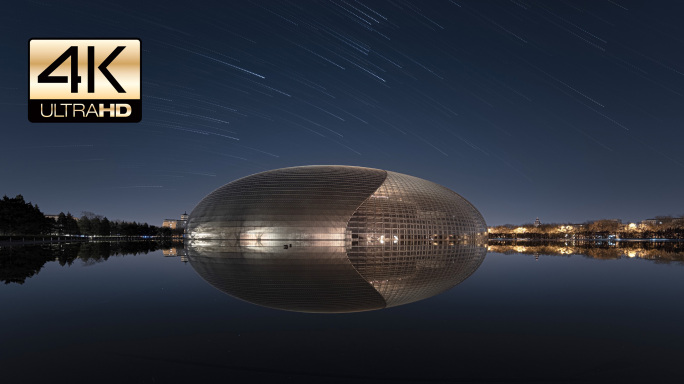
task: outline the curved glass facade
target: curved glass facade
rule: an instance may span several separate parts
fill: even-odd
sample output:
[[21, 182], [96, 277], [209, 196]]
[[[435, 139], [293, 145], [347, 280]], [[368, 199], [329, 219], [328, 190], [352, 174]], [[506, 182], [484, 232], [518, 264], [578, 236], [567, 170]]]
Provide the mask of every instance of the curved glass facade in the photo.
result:
[[191, 214], [188, 221], [187, 234], [190, 239], [212, 239], [233, 240], [238, 244], [257, 243], [270, 240], [329, 240], [344, 241], [347, 223], [355, 209], [382, 184], [388, 172], [380, 170], [357, 167], [325, 166], [308, 166], [273, 170], [245, 177], [225, 185], [212, 192], [200, 202]]
[[376, 169], [344, 166], [308, 166], [274, 170], [245, 177], [217, 189], [201, 201], [189, 216], [187, 233], [189, 259], [200, 275], [216, 287], [234, 296], [265, 306], [306, 312], [343, 312], [375, 309], [404, 304], [429, 297], [453, 287], [475, 271], [486, 255], [486, 224], [479, 212], [464, 198], [445, 187], [416, 177]]
[[352, 246], [348, 253], [351, 261], [360, 274], [382, 294], [389, 306], [401, 305], [440, 293], [461, 282], [453, 276], [467, 277], [479, 266], [482, 256], [476, 251], [486, 236], [486, 225], [480, 213], [466, 200], [454, 192], [440, 185], [415, 177], [388, 171], [386, 181], [356, 209], [350, 220], [347, 228], [351, 230]]

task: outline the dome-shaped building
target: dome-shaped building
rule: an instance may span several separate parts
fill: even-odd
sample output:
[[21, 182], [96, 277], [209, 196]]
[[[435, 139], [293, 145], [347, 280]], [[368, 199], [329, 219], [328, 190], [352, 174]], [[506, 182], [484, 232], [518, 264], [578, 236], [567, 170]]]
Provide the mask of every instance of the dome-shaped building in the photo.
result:
[[201, 276], [218, 288], [232, 295], [257, 304], [289, 310], [317, 312], [344, 312], [382, 308], [412, 302], [434, 295], [452, 287], [470, 275], [480, 265], [486, 253], [486, 224], [480, 213], [464, 198], [447, 188], [419, 178], [384, 170], [347, 166], [304, 166], [273, 170], [245, 177], [222, 186], [204, 198], [191, 213], [187, 224], [188, 254], [191, 263]]
[[485, 235], [487, 230], [484, 219], [474, 206], [458, 194], [438, 184], [415, 177], [383, 170], [348, 166], [302, 166], [268, 171], [248, 176], [222, 186], [205, 197], [192, 212], [188, 220], [187, 229], [188, 238], [192, 240], [202, 239], [248, 241], [284, 240], [317, 241], [387, 242], [396, 240], [407, 243], [435, 240], [462, 240]]

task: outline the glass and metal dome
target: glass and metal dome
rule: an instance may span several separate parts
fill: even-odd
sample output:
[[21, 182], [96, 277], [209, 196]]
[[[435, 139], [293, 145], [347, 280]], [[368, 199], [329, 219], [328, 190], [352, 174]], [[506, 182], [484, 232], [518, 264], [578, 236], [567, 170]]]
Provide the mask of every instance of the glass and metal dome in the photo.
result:
[[226, 293], [257, 304], [288, 310], [311, 312], [352, 312], [395, 306], [423, 299], [447, 290], [467, 278], [481, 263], [486, 253], [486, 224], [480, 213], [464, 198], [447, 188], [419, 178], [388, 171], [353, 166], [304, 166], [267, 171], [234, 181], [219, 188], [204, 198], [190, 214], [187, 227], [189, 261], [203, 278]]

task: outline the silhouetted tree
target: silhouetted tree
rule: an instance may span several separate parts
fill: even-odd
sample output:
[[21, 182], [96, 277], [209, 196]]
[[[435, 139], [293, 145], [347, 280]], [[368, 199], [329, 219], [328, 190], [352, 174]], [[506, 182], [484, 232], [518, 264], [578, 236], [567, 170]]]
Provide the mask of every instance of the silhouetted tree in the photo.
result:
[[80, 235], [80, 232], [77, 220], [68, 212], [66, 216], [66, 221], [67, 225], [66, 229], [68, 234], [73, 235]]
[[9, 235], [33, 235], [46, 234], [50, 232], [52, 223], [50, 219], [46, 218], [37, 206], [25, 201], [22, 195], [18, 195], [12, 199], [4, 196], [0, 203], [0, 234]]
[[88, 235], [92, 235], [92, 227], [90, 219], [87, 216], [83, 215], [78, 222], [78, 224], [81, 234]]
[[158, 227], [157, 230], [156, 235], [162, 237], [171, 237], [173, 234], [173, 230], [169, 227]]
[[108, 236], [110, 235], [111, 227], [110, 221], [105, 217], [100, 221], [99, 235], [102, 236]]
[[26, 246], [24, 247], [12, 247], [5, 249], [0, 249], [0, 280], [6, 284], [13, 283], [23, 284], [26, 279], [38, 273], [46, 262], [54, 260], [53, 254], [49, 248], [38, 246]]
[[100, 217], [94, 217], [90, 219], [91, 223], [91, 229], [92, 235], [98, 235], [100, 234], [101, 226], [101, 221]]
[[65, 214], [61, 211], [57, 218], [56, 228], [58, 235], [80, 235], [80, 231], [78, 223], [76, 219], [69, 213]]
[[62, 235], [66, 234], [66, 225], [67, 227], [66, 220], [66, 216], [62, 211], [58, 216], [56, 224], [56, 228], [57, 234]]

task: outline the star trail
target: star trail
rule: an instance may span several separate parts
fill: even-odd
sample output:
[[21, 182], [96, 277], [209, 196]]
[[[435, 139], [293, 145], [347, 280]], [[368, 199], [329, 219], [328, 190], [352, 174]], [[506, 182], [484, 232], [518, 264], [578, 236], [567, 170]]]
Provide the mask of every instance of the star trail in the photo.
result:
[[[229, 181], [268, 169], [311, 164], [332, 164], [366, 166], [415, 175], [451, 188], [476, 205], [490, 225], [531, 222], [538, 216], [545, 222], [576, 222], [604, 218], [638, 220], [656, 215], [684, 215], [684, 154], [681, 149], [684, 136], [684, 31], [679, 19], [684, 6], [676, 2], [604, 1], [482, 1], [334, 0], [330, 1], [126, 2], [23, 2], [0, 16], [0, 66], [4, 71], [0, 85], [1, 141], [0, 194], [22, 195], [48, 213], [91, 211], [116, 219], [145, 221], [159, 226], [162, 219], [190, 211], [203, 196]], [[38, 37], [133, 37], [142, 40], [143, 120], [137, 124], [32, 124], [26, 120], [27, 81], [27, 40]]]

